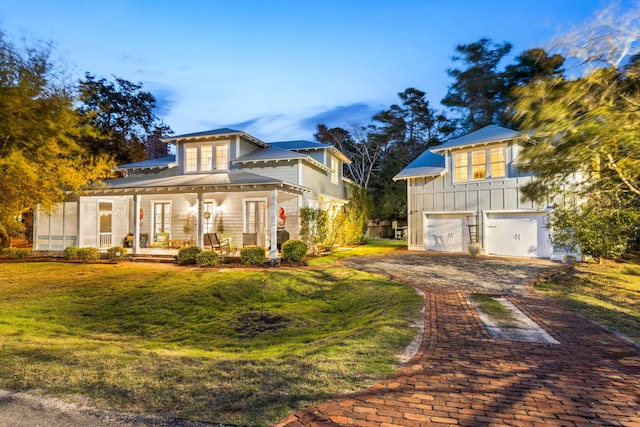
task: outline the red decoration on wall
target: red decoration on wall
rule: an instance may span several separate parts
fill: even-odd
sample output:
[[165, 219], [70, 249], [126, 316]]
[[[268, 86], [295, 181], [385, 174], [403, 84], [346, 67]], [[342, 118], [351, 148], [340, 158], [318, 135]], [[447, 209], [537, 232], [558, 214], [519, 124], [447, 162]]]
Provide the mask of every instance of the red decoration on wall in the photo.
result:
[[144, 216], [144, 213], [142, 208], [140, 208], [139, 219], [142, 220]]
[[284, 207], [280, 207], [278, 215], [278, 226], [283, 227], [285, 227], [284, 226], [286, 222], [286, 214], [285, 209]]

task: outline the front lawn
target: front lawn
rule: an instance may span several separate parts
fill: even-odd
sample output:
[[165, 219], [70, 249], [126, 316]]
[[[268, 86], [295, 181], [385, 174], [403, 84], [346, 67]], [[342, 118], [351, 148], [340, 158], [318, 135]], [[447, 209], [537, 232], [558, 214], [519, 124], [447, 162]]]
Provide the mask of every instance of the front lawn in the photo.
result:
[[587, 263], [580, 263], [567, 273], [556, 276], [551, 280], [544, 281], [536, 285], [538, 289], [569, 309], [615, 332], [621, 333], [640, 345], [640, 255], [630, 256], [621, 262], [611, 261], [605, 261], [601, 264]]
[[394, 353], [408, 345], [418, 330], [410, 326], [424, 303], [412, 288], [396, 284], [380, 277], [343, 268], [304, 270], [241, 270], [217, 271], [168, 265], [123, 263], [117, 265], [56, 263], [1, 263], [0, 276], [0, 389], [21, 391], [36, 390], [61, 397], [83, 396], [91, 398], [93, 405], [213, 423], [267, 425], [307, 406], [377, 382], [397, 369]]
[[407, 248], [407, 242], [401, 240], [381, 239], [368, 240], [366, 245], [362, 245], [353, 247], [340, 248], [327, 255], [310, 259], [307, 264], [311, 266], [326, 266], [335, 264], [338, 260], [354, 256], [365, 255], [375, 255], [393, 252], [393, 251], [405, 249]]

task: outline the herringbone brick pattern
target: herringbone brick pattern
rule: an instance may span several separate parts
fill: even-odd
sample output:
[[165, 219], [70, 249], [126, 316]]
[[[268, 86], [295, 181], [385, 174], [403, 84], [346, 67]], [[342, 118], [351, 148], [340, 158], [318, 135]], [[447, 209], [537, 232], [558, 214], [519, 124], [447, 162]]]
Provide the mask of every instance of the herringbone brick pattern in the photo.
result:
[[385, 381], [360, 392], [342, 397], [288, 417], [276, 426], [318, 426], [341, 425], [366, 426], [528, 426], [640, 426], [640, 350], [597, 326], [555, 305], [543, 297], [532, 295], [510, 295], [510, 300], [560, 342], [560, 344], [541, 344], [493, 339], [488, 334], [464, 291], [431, 290], [426, 286], [417, 286], [426, 293], [425, 333], [421, 348], [413, 359]]

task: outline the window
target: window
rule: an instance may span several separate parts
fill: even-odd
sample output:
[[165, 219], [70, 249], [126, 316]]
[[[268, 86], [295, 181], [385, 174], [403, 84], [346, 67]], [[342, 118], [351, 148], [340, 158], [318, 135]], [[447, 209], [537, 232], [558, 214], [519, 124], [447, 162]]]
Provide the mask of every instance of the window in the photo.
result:
[[223, 171], [228, 170], [229, 154], [229, 147], [227, 143], [222, 144], [215, 144], [216, 150], [216, 170]]
[[471, 152], [472, 162], [472, 173], [473, 179], [482, 179], [486, 177], [486, 153], [484, 149], [480, 151], [475, 151]]
[[167, 233], [170, 232], [171, 210], [171, 206], [169, 202], [159, 202], [154, 204], [153, 223], [154, 221], [153, 229], [155, 234], [165, 232]]
[[194, 144], [185, 145], [185, 162], [184, 169], [186, 173], [196, 172], [227, 171], [229, 162], [229, 143], [225, 142]]
[[204, 145], [200, 147], [200, 171], [211, 171], [213, 164], [213, 147], [210, 145]]
[[466, 181], [468, 178], [468, 153], [454, 153], [454, 177], [455, 181]]
[[490, 178], [502, 178], [506, 177], [506, 163], [505, 146], [492, 148], [453, 153], [453, 178], [455, 182], [459, 182], [471, 180], [480, 180]]
[[491, 175], [492, 178], [502, 177], [506, 177], [506, 169], [505, 152], [504, 147], [500, 147], [496, 148], [492, 148], [490, 151]]
[[338, 184], [338, 160], [333, 157], [332, 156], [330, 160], [331, 176], [331, 183], [334, 184]]
[[198, 146], [190, 146], [185, 148], [185, 172], [193, 172], [197, 171], [198, 161], [197, 162], [198, 156]]

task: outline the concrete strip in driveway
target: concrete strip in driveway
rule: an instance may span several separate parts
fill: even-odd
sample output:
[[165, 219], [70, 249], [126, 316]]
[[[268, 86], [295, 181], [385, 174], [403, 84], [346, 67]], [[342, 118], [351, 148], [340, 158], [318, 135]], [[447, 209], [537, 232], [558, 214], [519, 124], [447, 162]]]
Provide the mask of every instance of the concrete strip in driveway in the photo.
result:
[[[465, 426], [498, 425], [529, 426], [640, 426], [640, 350], [601, 328], [565, 310], [542, 297], [528, 292], [527, 285], [537, 277], [551, 273], [563, 266], [548, 262], [405, 252], [379, 257], [352, 258], [342, 261], [344, 265], [390, 276], [396, 280], [413, 285], [426, 293], [425, 330], [422, 345], [415, 357], [393, 375], [377, 385], [290, 416], [276, 426], [311, 426], [334, 425], [384, 426], [460, 425]], [[474, 290], [504, 295], [557, 340], [560, 344], [543, 344], [491, 338], [468, 298], [467, 293]]]

